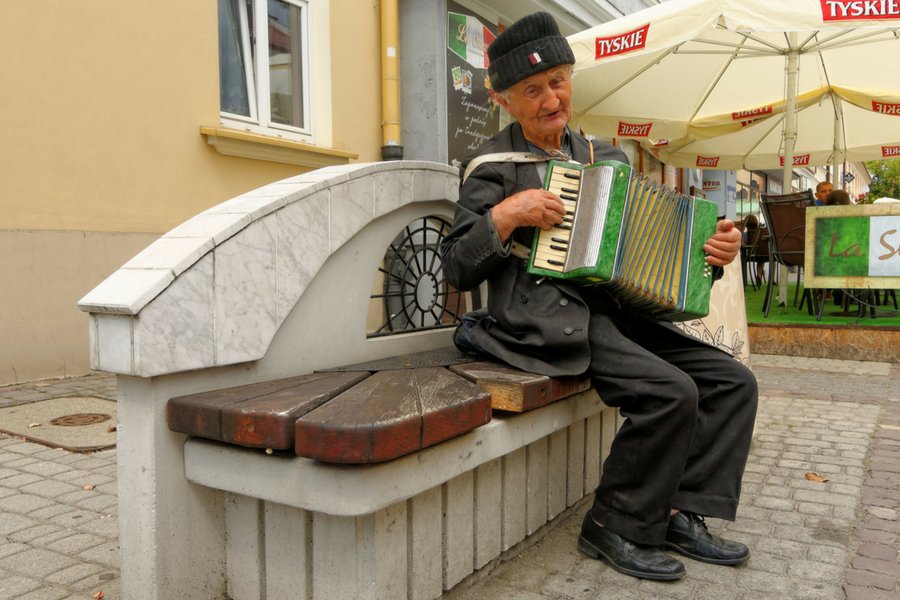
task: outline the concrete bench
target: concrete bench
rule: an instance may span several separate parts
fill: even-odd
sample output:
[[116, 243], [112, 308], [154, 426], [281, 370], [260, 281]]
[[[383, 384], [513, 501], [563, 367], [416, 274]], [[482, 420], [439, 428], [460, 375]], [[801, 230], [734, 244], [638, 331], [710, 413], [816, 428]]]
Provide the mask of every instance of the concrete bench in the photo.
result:
[[[407, 161], [326, 168], [269, 185], [213, 207], [167, 233], [84, 297], [78, 305], [90, 314], [92, 367], [118, 374], [118, 461], [123, 594], [127, 598], [194, 598], [249, 600], [280, 598], [436, 598], [571, 507], [594, 490], [619, 417], [589, 389], [541, 406], [541, 396], [561, 392], [547, 381], [532, 385], [526, 412], [494, 411], [489, 420], [463, 432], [434, 428], [438, 435], [376, 457], [357, 436], [353, 465], [296, 455], [298, 427], [292, 405], [278, 405], [279, 385], [311, 385], [304, 397], [313, 404], [322, 399], [314, 389], [314, 375], [341, 367], [450, 350], [453, 318], [478, 303], [474, 297], [449, 291], [441, 278], [436, 243], [451, 219], [458, 188], [457, 170], [444, 165]], [[166, 422], [171, 398], [194, 397], [195, 407], [220, 390], [262, 385], [249, 395], [269, 396], [268, 417], [241, 428], [241, 400], [194, 420], [207, 433], [171, 431]], [[692, 333], [743, 353], [746, 325], [734, 332], [698, 322], [686, 325]], [[356, 381], [352, 375], [323, 395], [335, 397], [374, 376]], [[509, 381], [500, 378], [489, 393], [499, 401], [508, 396]], [[470, 379], [479, 377], [477, 364], [456, 366]], [[403, 423], [424, 423], [429, 413], [425, 409]], [[253, 438], [264, 422], [273, 438]], [[478, 394], [472, 395], [471, 414], [478, 415]], [[324, 418], [316, 422], [320, 431], [329, 429]]]

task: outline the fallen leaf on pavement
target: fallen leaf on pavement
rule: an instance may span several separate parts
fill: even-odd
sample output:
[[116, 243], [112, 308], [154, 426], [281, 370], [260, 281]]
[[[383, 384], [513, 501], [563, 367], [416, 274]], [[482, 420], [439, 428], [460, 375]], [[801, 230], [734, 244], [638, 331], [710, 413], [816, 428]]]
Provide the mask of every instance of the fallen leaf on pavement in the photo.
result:
[[806, 479], [811, 481], [824, 483], [830, 480], [814, 472], [808, 472], [804, 475]]
[[33, 428], [40, 427], [41, 425], [41, 423], [32, 423], [28, 425], [29, 428]]
[[93, 490], [95, 489], [95, 485], [90, 483], [83, 485], [83, 489], [88, 491]]
[[92, 599], [95, 600], [103, 600], [106, 594], [102, 591], [97, 591], [92, 595]]

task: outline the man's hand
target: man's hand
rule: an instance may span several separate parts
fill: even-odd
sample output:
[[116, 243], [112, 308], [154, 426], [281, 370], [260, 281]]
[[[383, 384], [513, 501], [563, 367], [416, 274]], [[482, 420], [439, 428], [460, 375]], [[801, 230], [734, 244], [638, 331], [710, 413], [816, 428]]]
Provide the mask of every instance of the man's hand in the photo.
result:
[[533, 226], [548, 229], [554, 225], [561, 223], [565, 214], [565, 209], [563, 203], [554, 193], [541, 189], [529, 189], [517, 193], [505, 199], [491, 209], [491, 215], [497, 232], [501, 242], [505, 242], [517, 227]]
[[716, 231], [703, 247], [703, 249], [707, 254], [707, 263], [713, 266], [718, 266], [723, 267], [731, 262], [737, 255], [740, 249], [741, 243], [741, 232], [735, 226], [733, 221], [724, 219], [717, 222]]

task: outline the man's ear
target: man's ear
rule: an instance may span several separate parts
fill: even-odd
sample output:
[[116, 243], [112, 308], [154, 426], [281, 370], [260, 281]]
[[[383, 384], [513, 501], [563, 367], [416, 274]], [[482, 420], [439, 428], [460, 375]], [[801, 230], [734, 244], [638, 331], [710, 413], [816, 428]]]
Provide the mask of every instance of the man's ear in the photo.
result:
[[491, 100], [499, 105], [505, 110], [509, 113], [508, 103], [501, 94], [491, 89], [489, 92]]

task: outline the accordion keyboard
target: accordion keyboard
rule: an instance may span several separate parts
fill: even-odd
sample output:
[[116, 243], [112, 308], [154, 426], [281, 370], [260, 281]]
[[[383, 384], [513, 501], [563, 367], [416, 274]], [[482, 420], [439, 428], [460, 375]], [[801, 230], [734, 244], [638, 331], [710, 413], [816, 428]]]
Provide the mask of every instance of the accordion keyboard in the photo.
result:
[[566, 214], [562, 223], [558, 224], [547, 230], [541, 228], [533, 262], [534, 266], [553, 271], [563, 272], [568, 253], [581, 179], [581, 170], [568, 168], [557, 164], [552, 166], [549, 182], [546, 189], [560, 197], [566, 210]]

